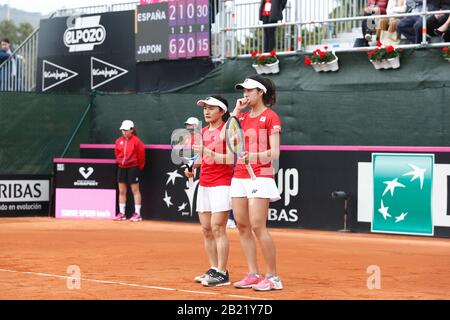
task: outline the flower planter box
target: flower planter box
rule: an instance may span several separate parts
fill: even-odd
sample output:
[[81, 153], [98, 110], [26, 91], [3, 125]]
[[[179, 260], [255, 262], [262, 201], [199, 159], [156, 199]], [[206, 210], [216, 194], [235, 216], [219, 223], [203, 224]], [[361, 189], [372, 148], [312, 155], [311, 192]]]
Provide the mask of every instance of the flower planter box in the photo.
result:
[[265, 69], [263, 65], [252, 64], [253, 68], [255, 69], [258, 74], [263, 74], [265, 73]]
[[279, 65], [279, 60], [275, 61], [277, 62], [271, 64], [267, 64], [265, 65], [266, 69], [266, 72], [270, 74], [276, 74], [280, 72]]
[[275, 74], [280, 72], [279, 65], [279, 61], [278, 59], [275, 63], [262, 65], [252, 64], [253, 68], [255, 69], [258, 74]]
[[400, 60], [398, 56], [397, 57], [390, 59], [385, 59], [380, 61], [376, 61], [370, 60], [373, 65], [375, 69], [396, 69], [400, 67]]
[[318, 72], [327, 72], [331, 71], [334, 72], [338, 70], [339, 68], [338, 62], [338, 58], [336, 55], [336, 59], [330, 62], [324, 63], [311, 63], [311, 65], [317, 73]]

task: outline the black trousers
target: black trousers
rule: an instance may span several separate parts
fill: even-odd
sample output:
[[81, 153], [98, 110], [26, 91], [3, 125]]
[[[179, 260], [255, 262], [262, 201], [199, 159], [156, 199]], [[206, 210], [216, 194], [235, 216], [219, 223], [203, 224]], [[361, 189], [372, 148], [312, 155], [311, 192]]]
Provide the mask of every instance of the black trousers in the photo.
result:
[[269, 28], [264, 28], [264, 52], [269, 52], [274, 49], [276, 48], [276, 44], [275, 35], [276, 27], [271, 27]]
[[[444, 16], [438, 19], [433, 15], [427, 18], [427, 33], [431, 36], [436, 36], [434, 33], [434, 29], [438, 28], [445, 23], [449, 16], [450, 15], [446, 14]], [[449, 28], [442, 36], [444, 41], [446, 42], [450, 42], [450, 30]]]
[[[368, 19], [362, 21], [362, 31], [363, 37], [367, 34], [368, 34], [372, 35], [376, 29], [376, 23], [374, 19]], [[365, 11], [364, 16], [369, 16], [373, 15], [370, 13], [366, 13]]]

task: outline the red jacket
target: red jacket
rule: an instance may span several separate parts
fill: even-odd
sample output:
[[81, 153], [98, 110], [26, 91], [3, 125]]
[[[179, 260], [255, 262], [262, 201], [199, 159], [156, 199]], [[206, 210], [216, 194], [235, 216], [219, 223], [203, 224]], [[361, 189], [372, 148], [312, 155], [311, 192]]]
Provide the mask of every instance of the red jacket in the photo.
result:
[[388, 0], [368, 0], [367, 6], [375, 6], [379, 7], [380, 11], [380, 14], [386, 14], [386, 9]]
[[115, 145], [115, 152], [116, 162], [119, 167], [124, 168], [128, 168], [138, 166], [143, 171], [145, 164], [145, 150], [143, 142], [134, 134], [127, 140], [122, 136], [117, 139]]

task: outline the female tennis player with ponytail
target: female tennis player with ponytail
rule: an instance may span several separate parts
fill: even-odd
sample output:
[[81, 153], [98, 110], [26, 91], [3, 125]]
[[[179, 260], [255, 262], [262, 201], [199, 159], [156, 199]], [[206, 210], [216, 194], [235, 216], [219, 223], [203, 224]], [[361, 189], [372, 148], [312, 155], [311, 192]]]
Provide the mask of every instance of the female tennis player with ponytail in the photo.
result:
[[[202, 107], [205, 121], [209, 124], [202, 129], [202, 145], [193, 145], [194, 152], [201, 154], [200, 180], [197, 195], [196, 207], [203, 232], [205, 249], [210, 263], [210, 269], [203, 274], [195, 278], [196, 282], [200, 282], [205, 286], [222, 286], [231, 284], [227, 267], [229, 248], [229, 243], [226, 231], [226, 227], [231, 207], [231, 199], [229, 195], [230, 186], [233, 173], [233, 155], [228, 153], [225, 142], [221, 137], [222, 130], [229, 116], [227, 100], [217, 94], [197, 102], [197, 105]], [[192, 177], [193, 173], [186, 169], [185, 174], [188, 178]], [[199, 166], [198, 161], [195, 166]]]
[[[244, 151], [239, 155], [231, 184], [230, 196], [232, 197], [232, 206], [240, 237], [241, 246], [244, 252], [248, 266], [248, 272], [245, 278], [233, 285], [238, 288], [252, 288], [258, 291], [278, 290], [283, 288], [281, 280], [277, 273], [276, 266], [276, 251], [274, 242], [266, 227], [266, 223], [268, 216], [269, 203], [281, 199], [274, 178], [273, 161], [278, 161], [280, 153], [280, 143], [281, 121], [279, 117], [272, 109], [276, 101], [275, 85], [271, 79], [256, 75], [248, 77], [243, 83], [235, 85], [236, 89], [242, 90], [244, 96], [236, 101], [236, 106], [229, 121], [238, 117], [245, 138]], [[266, 266], [266, 277], [260, 275], [257, 263], [256, 239], [260, 245]], [[227, 146], [233, 145], [230, 141], [230, 133], [226, 132]], [[251, 107], [249, 111], [241, 112], [247, 106]]]

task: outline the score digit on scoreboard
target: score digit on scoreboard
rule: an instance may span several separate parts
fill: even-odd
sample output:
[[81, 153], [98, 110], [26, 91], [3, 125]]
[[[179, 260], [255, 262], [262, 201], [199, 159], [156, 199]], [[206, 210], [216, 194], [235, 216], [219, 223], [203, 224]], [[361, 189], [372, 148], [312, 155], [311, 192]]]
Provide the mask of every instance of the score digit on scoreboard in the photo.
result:
[[208, 0], [168, 0], [170, 1], [138, 6], [136, 17], [136, 61], [155, 61], [163, 59], [169, 59], [171, 60], [183, 58], [204, 57], [210, 56], [210, 35], [209, 12], [209, 5]]

